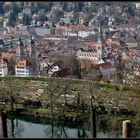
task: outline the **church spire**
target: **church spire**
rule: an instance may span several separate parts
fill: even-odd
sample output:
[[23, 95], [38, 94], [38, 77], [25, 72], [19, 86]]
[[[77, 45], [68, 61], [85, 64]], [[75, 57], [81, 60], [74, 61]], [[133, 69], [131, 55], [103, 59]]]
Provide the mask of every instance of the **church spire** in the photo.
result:
[[100, 20], [99, 18], [98, 29], [98, 39], [97, 44], [101, 44], [101, 29], [100, 24]]
[[29, 37], [29, 49], [30, 57], [34, 56], [35, 54], [35, 45], [34, 47], [35, 43], [34, 40], [31, 34]]
[[101, 32], [102, 34], [101, 27], [101, 11], [99, 11], [100, 13], [99, 12], [100, 16], [99, 14], [98, 28], [98, 39], [97, 44], [99, 52], [99, 62], [102, 61], [103, 55], [103, 49], [102, 40], [102, 36]]
[[20, 40], [18, 40], [17, 45], [18, 45], [16, 49], [16, 61], [18, 61], [20, 59], [21, 55], [21, 47]]
[[[100, 15], [99, 14], [98, 27], [98, 39], [97, 43], [99, 51], [99, 60], [102, 58], [101, 54], [102, 54], [101, 50], [102, 52], [102, 48], [101, 35], [101, 20], [100, 22], [101, 18], [101, 13], [99, 13]], [[100, 12], [100, 11], [99, 10], [99, 12]]]

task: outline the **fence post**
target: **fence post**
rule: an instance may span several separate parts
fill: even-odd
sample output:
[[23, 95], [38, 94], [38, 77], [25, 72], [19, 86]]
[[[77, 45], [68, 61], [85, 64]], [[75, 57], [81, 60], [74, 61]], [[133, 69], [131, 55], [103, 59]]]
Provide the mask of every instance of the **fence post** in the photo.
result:
[[6, 120], [7, 116], [6, 118], [6, 113], [5, 112], [1, 112], [0, 120], [1, 122], [2, 134], [3, 138], [8, 138], [7, 129], [7, 124]]
[[92, 138], [96, 138], [96, 108], [92, 107], [91, 108], [91, 130]]
[[130, 138], [131, 136], [131, 125], [130, 120], [125, 120], [124, 122], [123, 120], [123, 125], [122, 134], [122, 138]]

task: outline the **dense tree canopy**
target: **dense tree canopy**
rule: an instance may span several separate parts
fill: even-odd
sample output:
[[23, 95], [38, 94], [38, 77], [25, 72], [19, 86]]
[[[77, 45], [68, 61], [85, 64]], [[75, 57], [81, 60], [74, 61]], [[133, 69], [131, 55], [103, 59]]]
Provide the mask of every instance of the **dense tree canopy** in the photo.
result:
[[0, 14], [4, 14], [3, 2], [0, 2]]
[[8, 25], [12, 27], [14, 27], [16, 24], [17, 19], [15, 13], [12, 11], [11, 11], [9, 16], [9, 20]]
[[68, 4], [69, 3], [65, 2], [63, 4], [62, 10], [63, 8], [63, 11], [68, 11]]
[[117, 60], [115, 64], [116, 74], [117, 82], [123, 84], [124, 75], [125, 71], [125, 64], [121, 59], [121, 57], [118, 61]]
[[30, 25], [30, 18], [28, 14], [24, 13], [22, 20], [22, 23], [25, 25]]
[[55, 20], [56, 18], [56, 21], [59, 21], [60, 18], [64, 16], [64, 12], [60, 10], [55, 10], [52, 12], [52, 16]]
[[12, 3], [12, 10], [17, 18], [19, 11], [20, 13], [20, 9], [18, 5], [19, 4], [14, 3]]

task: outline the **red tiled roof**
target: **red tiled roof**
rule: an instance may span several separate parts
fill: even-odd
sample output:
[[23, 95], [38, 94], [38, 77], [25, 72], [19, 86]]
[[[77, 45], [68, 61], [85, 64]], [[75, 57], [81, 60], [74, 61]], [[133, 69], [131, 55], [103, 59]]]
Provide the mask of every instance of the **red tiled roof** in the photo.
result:
[[2, 58], [9, 59], [7, 60], [14, 59], [16, 58], [15, 54], [9, 53], [1, 53]]
[[105, 69], [112, 68], [112, 64], [110, 62], [106, 62], [104, 63], [93, 65], [93, 68], [97, 68], [98, 69], [102, 68]]
[[91, 47], [96, 46], [96, 42], [91, 41], [93, 42], [82, 42], [78, 44], [78, 47], [85, 46], [89, 47], [90, 46]]
[[120, 46], [120, 41], [108, 40], [107, 40], [104, 42], [108, 45], [115, 45]]
[[135, 25], [131, 24], [126, 24], [128, 25], [124, 24], [126, 25], [123, 24], [122, 25], [118, 25], [117, 28], [135, 28]]
[[27, 61], [25, 60], [19, 60], [19, 61], [16, 66], [19, 67], [26, 67], [27, 63]]
[[36, 46], [36, 48], [42, 49], [46, 47], [42, 45], [38, 45], [40, 46]]
[[128, 56], [136, 56], [136, 53], [132, 51], [131, 51], [127, 50], [129, 51], [124, 51], [125, 55]]

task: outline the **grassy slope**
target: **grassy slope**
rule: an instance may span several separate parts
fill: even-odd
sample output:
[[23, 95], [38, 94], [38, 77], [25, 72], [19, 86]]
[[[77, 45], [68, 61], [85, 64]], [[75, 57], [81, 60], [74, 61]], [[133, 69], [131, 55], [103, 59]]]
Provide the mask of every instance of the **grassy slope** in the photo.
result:
[[[2, 81], [7, 81], [11, 79], [11, 81], [14, 81], [15, 79], [16, 83], [15, 85], [14, 83], [12, 84], [16, 87], [20, 87], [20, 91], [22, 91], [26, 96], [28, 92], [29, 94], [29, 89], [33, 89], [32, 90], [33, 93], [35, 89], [36, 90], [40, 88], [45, 88], [46, 85], [52, 83], [54, 87], [58, 85], [67, 85], [70, 87], [79, 91], [81, 96], [80, 96], [82, 101], [89, 103], [89, 98], [88, 98], [90, 95], [89, 88], [92, 87], [91, 90], [97, 89], [91, 94], [93, 94], [100, 97], [98, 97], [99, 99], [102, 95], [103, 100], [109, 98], [110, 101], [112, 98], [118, 100], [119, 104], [123, 103], [124, 104], [131, 110], [132, 106], [131, 101], [136, 100], [135, 104], [136, 104], [135, 108], [138, 113], [138, 117], [140, 114], [140, 91], [140, 87], [134, 87], [126, 85], [120, 86], [122, 85], [115, 85], [111, 84], [101, 83], [91, 81], [72, 79], [74, 80], [68, 79], [53, 78], [49, 78], [25, 77], [3, 77], [5, 78], [0, 78], [1, 82], [0, 83], [2, 83]], [[46, 101], [46, 102], [48, 101], [49, 103], [49, 97], [46, 93], [39, 99]], [[36, 109], [32, 112], [43, 112], [44, 114], [44, 110], [46, 113], [46, 109]], [[109, 94], [110, 92], [114, 93], [112, 95], [110, 98]], [[99, 96], [97, 93], [96, 93], [94, 92], [100, 92]], [[120, 93], [122, 93], [118, 96], [117, 94]], [[115, 95], [114, 92], [118, 92]], [[57, 94], [58, 91], [54, 92]], [[30, 98], [30, 96], [27, 97]], [[73, 114], [72, 111], [71, 113]], [[49, 111], [48, 113], [50, 113]]]

